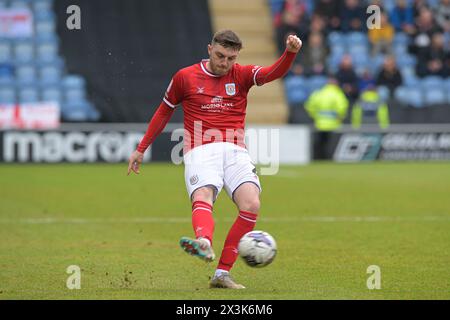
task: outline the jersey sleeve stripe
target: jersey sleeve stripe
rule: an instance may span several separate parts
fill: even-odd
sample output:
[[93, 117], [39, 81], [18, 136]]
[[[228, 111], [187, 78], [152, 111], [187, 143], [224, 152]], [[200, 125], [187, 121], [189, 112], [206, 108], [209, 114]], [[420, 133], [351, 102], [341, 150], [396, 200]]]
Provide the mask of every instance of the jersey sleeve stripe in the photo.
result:
[[168, 106], [174, 109], [177, 107], [171, 103], [164, 97], [163, 100]]
[[259, 86], [256, 81], [256, 77], [258, 73], [262, 68], [261, 66], [260, 68], [258, 68], [255, 72], [255, 73], [253, 77], [253, 81], [256, 86]]

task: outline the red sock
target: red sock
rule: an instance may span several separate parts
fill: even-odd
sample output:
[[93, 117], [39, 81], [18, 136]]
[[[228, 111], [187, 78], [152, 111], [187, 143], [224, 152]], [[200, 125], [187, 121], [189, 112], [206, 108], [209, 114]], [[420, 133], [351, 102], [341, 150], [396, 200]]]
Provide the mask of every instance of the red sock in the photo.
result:
[[257, 214], [249, 212], [244, 211], [240, 211], [239, 215], [230, 230], [225, 241], [224, 247], [221, 255], [217, 269], [220, 269], [229, 271], [232, 267], [237, 259], [238, 253], [237, 247], [240, 240], [244, 234], [253, 230], [256, 224]]
[[212, 241], [214, 229], [214, 220], [212, 214], [212, 209], [213, 209], [211, 205], [205, 202], [201, 201], [195, 201], [192, 206], [192, 223], [196, 238], [202, 237], [208, 239], [212, 246]]

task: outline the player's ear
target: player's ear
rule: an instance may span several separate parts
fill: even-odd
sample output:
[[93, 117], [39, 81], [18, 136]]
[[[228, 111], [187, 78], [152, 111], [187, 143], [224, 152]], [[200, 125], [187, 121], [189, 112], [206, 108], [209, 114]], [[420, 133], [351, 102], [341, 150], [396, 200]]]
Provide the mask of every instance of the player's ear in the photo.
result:
[[210, 44], [208, 44], [208, 51], [209, 57], [211, 55], [212, 47], [212, 45]]

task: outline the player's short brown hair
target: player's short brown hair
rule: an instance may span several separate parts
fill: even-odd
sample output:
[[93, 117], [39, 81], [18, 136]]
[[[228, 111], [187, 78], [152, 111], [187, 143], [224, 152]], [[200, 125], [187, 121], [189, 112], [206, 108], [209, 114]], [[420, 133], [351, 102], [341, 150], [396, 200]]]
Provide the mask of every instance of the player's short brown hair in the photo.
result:
[[242, 42], [236, 33], [230, 30], [223, 30], [216, 32], [213, 37], [211, 43], [212, 45], [217, 44], [219, 44], [225, 48], [230, 48], [239, 51], [242, 49]]

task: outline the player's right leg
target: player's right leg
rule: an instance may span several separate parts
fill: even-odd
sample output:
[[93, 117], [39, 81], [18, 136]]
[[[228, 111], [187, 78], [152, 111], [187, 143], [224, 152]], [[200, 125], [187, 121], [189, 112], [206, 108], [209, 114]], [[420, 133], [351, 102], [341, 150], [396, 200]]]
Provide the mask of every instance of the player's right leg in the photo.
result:
[[201, 187], [195, 190], [192, 195], [192, 224], [195, 234], [195, 238], [183, 237], [180, 240], [180, 245], [183, 250], [191, 255], [196, 256], [208, 262], [215, 260], [215, 255], [212, 246], [212, 241], [214, 229], [214, 220], [212, 215], [215, 186], [204, 186], [206, 187]]
[[220, 145], [214, 143], [197, 147], [188, 152], [184, 157], [185, 169], [185, 180], [188, 193], [192, 203], [192, 224], [195, 234], [195, 238], [183, 237], [180, 241], [180, 245], [187, 253], [200, 258], [206, 261], [210, 261], [214, 260], [215, 256], [212, 248], [214, 227], [213, 210], [213, 204], [218, 194], [221, 190], [223, 186], [223, 154], [220, 149]]

